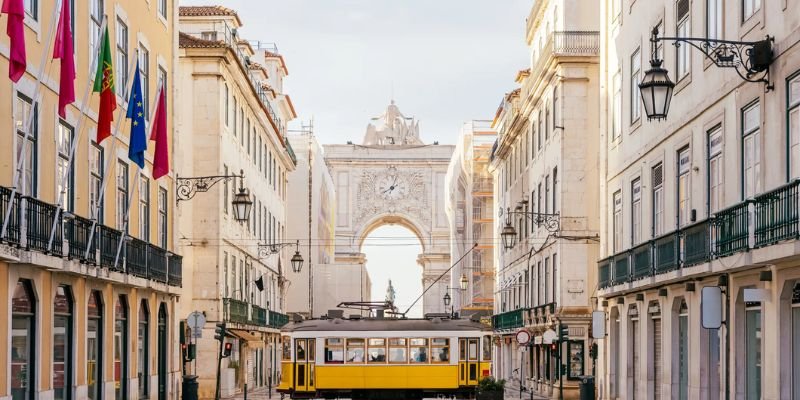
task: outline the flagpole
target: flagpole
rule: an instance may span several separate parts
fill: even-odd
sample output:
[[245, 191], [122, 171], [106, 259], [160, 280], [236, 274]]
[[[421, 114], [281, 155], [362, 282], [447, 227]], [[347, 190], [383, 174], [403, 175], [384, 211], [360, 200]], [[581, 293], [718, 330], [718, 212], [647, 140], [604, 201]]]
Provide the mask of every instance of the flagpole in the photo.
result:
[[[116, 270], [124, 241], [129, 235], [127, 234], [131, 207], [134, 192], [139, 189], [139, 185], [140, 173], [142, 169], [137, 162], [137, 167], [135, 176], [137, 184], [135, 188], [130, 190], [128, 201], [126, 205], [127, 207], [120, 238], [117, 249], [113, 266], [113, 270]], [[155, 98], [154, 97], [153, 109], [149, 115], [152, 117], [159, 102], [162, 90], [162, 86], [160, 85], [159, 89]], [[145, 131], [147, 131], [147, 125], [145, 125]]]
[[[98, 200], [96, 201], [95, 208], [91, 211], [91, 215], [92, 224], [84, 256], [84, 259], [88, 259], [92, 246], [99, 215], [99, 210], [103, 202], [108, 181], [107, 179], [112, 157], [106, 157]], [[119, 117], [115, 123], [115, 127], [113, 133], [110, 138], [112, 141], [110, 149], [110, 155], [113, 155], [119, 141], [118, 136], [120, 133], [120, 125], [124, 115], [123, 111], [127, 111], [128, 92], [127, 88], [124, 88], [123, 102], [120, 106]], [[134, 67], [134, 63], [138, 58], [138, 49], [137, 56], [130, 61], [127, 71], [129, 73]]]
[[[83, 98], [81, 103], [79, 120], [76, 124], [75, 130], [77, 133], [77, 137], [73, 137], [69, 154], [67, 168], [66, 172], [61, 180], [61, 185], [62, 191], [59, 195], [63, 195], [67, 181], [73, 166], [72, 162], [78, 143], [83, 136], [80, 128], [83, 121], [87, 118], [86, 111], [88, 103], [88, 98], [92, 88], [95, 76], [90, 72]], [[63, 207], [63, 197], [59, 196], [57, 207], [48, 242], [47, 249], [48, 253], [51, 250], [56, 230], [58, 218]], [[99, 61], [99, 57], [93, 57], [89, 71], [94, 71], [96, 67], [96, 62]], [[101, 24], [100, 32], [104, 32], [107, 25], [107, 19], [105, 15]], [[94, 50], [93, 55], [97, 56], [102, 42], [98, 41]]]
[[[60, 5], [62, 0], [56, 0], [56, 6], [53, 10], [47, 43], [44, 47], [38, 71], [36, 78], [34, 94], [32, 99], [31, 108], [25, 124], [26, 129], [21, 146], [21, 154], [17, 160], [17, 164], [13, 172], [13, 185], [11, 194], [9, 198], [9, 206], [5, 213], [3, 223], [0, 229], [0, 240], [5, 238], [11, 213], [14, 207], [12, 205], [18, 191], [19, 178], [27, 156], [26, 146], [29, 138], [32, 137], [30, 133], [33, 127], [35, 112], [40, 101], [41, 93], [41, 83], [44, 71], [46, 65], [47, 55], [51, 45], [56, 26], [56, 18], [61, 9]], [[23, 180], [23, 190], [25, 183]], [[24, 219], [24, 214], [20, 217]]]

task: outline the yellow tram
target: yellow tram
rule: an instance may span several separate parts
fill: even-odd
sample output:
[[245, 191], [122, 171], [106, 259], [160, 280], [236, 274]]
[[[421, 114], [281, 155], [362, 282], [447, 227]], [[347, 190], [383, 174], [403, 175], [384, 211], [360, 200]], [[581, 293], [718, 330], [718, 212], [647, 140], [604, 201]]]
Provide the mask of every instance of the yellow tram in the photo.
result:
[[472, 398], [479, 379], [490, 374], [491, 358], [491, 329], [478, 322], [461, 319], [436, 318], [416, 319], [348, 319], [334, 318], [293, 322], [282, 328], [282, 347], [281, 380], [277, 390], [294, 398], [326, 398], [349, 397], [353, 399], [418, 399], [443, 395], [449, 397]]

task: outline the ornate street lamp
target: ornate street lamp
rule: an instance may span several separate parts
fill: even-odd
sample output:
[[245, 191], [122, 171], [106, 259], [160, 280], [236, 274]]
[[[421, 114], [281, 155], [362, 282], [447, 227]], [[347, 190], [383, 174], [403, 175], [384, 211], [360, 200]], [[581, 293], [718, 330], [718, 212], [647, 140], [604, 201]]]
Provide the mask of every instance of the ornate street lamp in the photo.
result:
[[768, 36], [764, 39], [756, 42], [733, 41], [717, 39], [682, 37], [658, 37], [658, 28], [653, 28], [651, 35], [651, 68], [645, 73], [639, 86], [643, 103], [648, 120], [659, 120], [666, 119], [675, 85], [670, 79], [667, 70], [662, 67], [662, 61], [658, 57], [658, 41], [672, 41], [676, 47], [686, 44], [691, 46], [700, 51], [719, 68], [733, 68], [742, 79], [749, 82], [761, 82], [765, 84], [767, 92], [774, 88], [769, 79], [769, 67], [774, 60], [772, 47], [773, 37]]
[[467, 289], [468, 283], [469, 283], [466, 275], [462, 273], [459, 283], [460, 284], [460, 288], [463, 292], [464, 291]]
[[449, 294], [449, 292], [446, 292], [443, 298], [444, 304], [445, 306], [449, 306], [451, 302], [451, 297]]
[[516, 246], [517, 233], [514, 227], [509, 223], [511, 222], [506, 222], [506, 224], [502, 230], [501, 235], [503, 242], [504, 248], [508, 250]]
[[265, 258], [278, 253], [284, 247], [295, 245], [296, 249], [295, 253], [291, 259], [291, 267], [293, 272], [298, 273], [301, 271], [304, 260], [299, 251], [299, 240], [292, 242], [286, 242], [266, 244], [258, 244], [258, 254], [259, 258]]
[[527, 211], [524, 210], [520, 203], [513, 211], [509, 208], [504, 209], [501, 207], [499, 211], [499, 217], [505, 216], [505, 225], [500, 234], [502, 239], [504, 248], [508, 250], [514, 248], [517, 242], [517, 232], [512, 223], [512, 215], [520, 215], [528, 218], [531, 222], [537, 226], [543, 226], [549, 233], [557, 233], [560, 229], [560, 216], [557, 212], [552, 214]]
[[232, 202], [234, 215], [234, 219], [238, 222], [246, 222], [249, 218], [252, 202], [249, 195], [249, 191], [243, 187], [243, 181], [244, 177], [243, 170], [240, 170], [240, 175], [225, 175], [194, 177], [184, 177], [176, 176], [176, 202], [178, 202], [192, 199], [197, 192], [206, 192], [217, 183], [224, 181], [235, 180], [239, 177], [240, 183], [239, 193], [234, 196]]

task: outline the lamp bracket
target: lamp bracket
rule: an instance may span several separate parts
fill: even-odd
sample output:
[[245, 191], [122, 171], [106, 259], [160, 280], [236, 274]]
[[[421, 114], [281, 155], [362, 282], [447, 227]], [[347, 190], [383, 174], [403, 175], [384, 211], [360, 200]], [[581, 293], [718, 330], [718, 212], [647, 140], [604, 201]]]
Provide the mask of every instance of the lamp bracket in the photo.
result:
[[530, 211], [518, 210], [511, 210], [509, 207], [504, 210], [501, 206], [499, 213], [500, 218], [505, 214], [506, 220], [506, 224], [511, 224], [513, 215], [520, 215], [525, 217], [538, 226], [544, 226], [547, 231], [553, 233], [560, 231], [560, 213], [539, 213]]
[[258, 259], [266, 258], [270, 256], [278, 253], [281, 249], [285, 247], [294, 245], [299, 247], [299, 241], [295, 242], [286, 242], [276, 243], [262, 244], [258, 244]]
[[769, 68], [774, 59], [772, 44], [775, 38], [768, 35], [763, 40], [752, 42], [717, 39], [688, 37], [658, 37], [658, 29], [653, 29], [651, 37], [653, 59], [657, 59], [656, 44], [662, 41], [672, 41], [674, 46], [679, 48], [683, 44], [690, 45], [701, 52], [718, 67], [725, 68], [733, 68], [744, 81], [757, 83], [762, 81], [766, 86], [766, 92], [775, 89], [769, 78]]
[[183, 200], [190, 200], [199, 192], [206, 192], [213, 186], [222, 181], [226, 181], [238, 178], [243, 179], [244, 177], [243, 173], [239, 175], [223, 175], [194, 177], [176, 177], [176, 202]]

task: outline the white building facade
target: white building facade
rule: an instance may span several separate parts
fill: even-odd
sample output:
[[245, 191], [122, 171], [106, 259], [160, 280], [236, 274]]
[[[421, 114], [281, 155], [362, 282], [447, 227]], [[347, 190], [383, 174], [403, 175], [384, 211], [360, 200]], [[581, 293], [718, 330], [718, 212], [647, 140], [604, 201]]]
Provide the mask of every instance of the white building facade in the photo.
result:
[[[242, 24], [235, 11], [219, 6], [180, 7], [179, 70], [177, 87], [183, 101], [177, 104], [177, 129], [181, 139], [175, 142], [180, 178], [226, 176], [244, 174], [244, 179], [207, 179], [203, 190], [193, 193], [197, 187], [189, 180], [178, 180], [179, 192], [195, 197], [178, 203], [180, 245], [187, 255], [187, 283], [184, 287], [186, 301], [182, 302], [184, 316], [193, 311], [203, 312], [207, 318], [202, 338], [197, 339], [197, 361], [193, 373], [198, 375], [200, 398], [214, 398], [217, 365], [206, 360], [216, 360], [219, 344], [214, 338], [215, 323], [226, 322], [228, 333], [226, 340], [234, 343], [232, 356], [223, 360], [221, 386], [223, 396], [277, 382], [279, 328], [288, 321], [284, 311], [285, 274], [292, 253], [286, 247], [277, 254], [269, 252], [269, 245], [283, 242], [286, 235], [287, 174], [294, 170], [296, 160], [285, 134], [287, 122], [295, 117], [290, 98], [281, 92], [282, 81], [288, 72], [282, 58], [274, 47], [245, 41], [236, 34]], [[252, 208], [247, 222], [236, 222], [231, 202], [241, 187], [249, 191]]]
[[[600, 51], [598, 3], [583, 1], [534, 1], [527, 21], [526, 38], [531, 54], [530, 68], [520, 71], [516, 79], [520, 86], [505, 96], [492, 125], [499, 134], [492, 153], [491, 167], [494, 175], [496, 204], [504, 213], [497, 219], [494, 237], [498, 240], [495, 255], [497, 269], [493, 324], [495, 335], [494, 375], [508, 380], [512, 391], [522, 387], [542, 396], [577, 396], [579, 377], [592, 374], [592, 361], [588, 355], [591, 344], [589, 328], [590, 300], [595, 288], [594, 260], [598, 253], [599, 216], [597, 207], [598, 181], [598, 137], [599, 111], [595, 105], [600, 93], [599, 55]], [[513, 230], [516, 244], [500, 242], [504, 230]], [[529, 341], [517, 343], [518, 333], [528, 334]]]
[[[601, 125], [601, 259], [598, 263], [598, 306], [606, 312], [607, 337], [599, 342], [598, 385], [602, 398], [745, 399], [800, 399], [800, 267], [798, 255], [798, 180], [800, 171], [800, 6], [797, 2], [744, 0], [735, 1], [705, 0], [613, 1], [601, 2], [604, 92]], [[773, 55], [767, 83], [745, 81], [731, 68], [719, 68], [699, 50], [688, 45], [672, 46], [672, 41], [660, 42], [655, 50], [676, 86], [667, 118], [660, 122], [648, 121], [637, 88], [651, 60], [650, 32], [656, 27], [662, 36], [697, 37], [751, 42], [774, 36]], [[705, 329], [701, 324], [701, 289], [721, 286], [724, 324], [718, 329]]]

